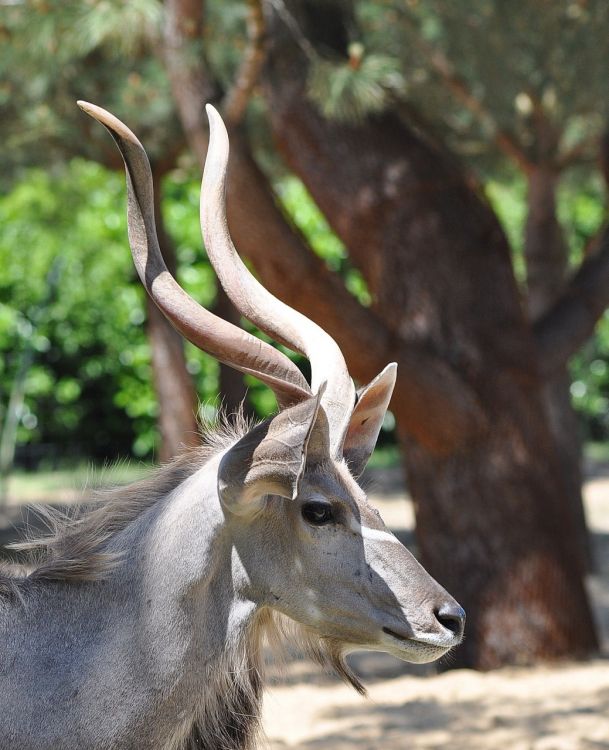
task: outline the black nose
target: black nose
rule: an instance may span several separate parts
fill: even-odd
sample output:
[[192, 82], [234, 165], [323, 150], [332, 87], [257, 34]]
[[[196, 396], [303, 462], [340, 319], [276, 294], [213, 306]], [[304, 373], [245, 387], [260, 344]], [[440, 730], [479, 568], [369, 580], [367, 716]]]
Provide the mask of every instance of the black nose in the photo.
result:
[[461, 638], [464, 632], [466, 614], [462, 607], [455, 602], [444, 602], [435, 612], [435, 616], [442, 626], [448, 630]]

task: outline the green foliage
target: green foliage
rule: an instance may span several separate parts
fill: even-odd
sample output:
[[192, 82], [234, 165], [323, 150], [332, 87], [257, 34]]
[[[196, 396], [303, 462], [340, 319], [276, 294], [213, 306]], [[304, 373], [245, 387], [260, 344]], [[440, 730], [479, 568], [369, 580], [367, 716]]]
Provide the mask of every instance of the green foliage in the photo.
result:
[[156, 0], [131, 0], [127, 3], [117, 0], [103, 0], [96, 2], [78, 3], [74, 9], [75, 18], [71, 28], [71, 37], [67, 39], [74, 49], [85, 55], [101, 47], [110, 46], [120, 55], [132, 55], [137, 52], [143, 41], [147, 39], [153, 40], [157, 38], [160, 32], [160, 24], [162, 16], [162, 4]]
[[[34, 362], [26, 378], [26, 396], [18, 433], [18, 444], [61, 444], [68, 451], [99, 458], [123, 454], [150, 455], [157, 443], [156, 425], [157, 403], [151, 380], [150, 348], [145, 333], [144, 292], [136, 278], [127, 244], [124, 178], [93, 163], [77, 159], [52, 173], [32, 169], [0, 202], [0, 223], [5, 230], [0, 237], [0, 260], [3, 270], [0, 280], [0, 421], [24, 346], [34, 346]], [[178, 246], [178, 256], [184, 267], [182, 284], [196, 298], [209, 305], [215, 294], [213, 275], [202, 253], [198, 217], [198, 180], [167, 183], [166, 212]], [[187, 347], [187, 362], [203, 401], [215, 399], [217, 391], [218, 364], [192, 346]], [[58, 258], [62, 260], [58, 288], [53, 300], [43, 306], [49, 269]]]
[[[392, 0], [378, 1], [360, 0], [356, 6], [360, 41], [371, 51], [381, 50], [399, 62], [398, 67], [406, 82], [405, 97], [457, 151], [486, 165], [497, 155], [492, 138], [495, 128], [514, 134], [532, 159], [541, 158], [551, 139], [563, 151], [582, 141], [589, 141], [602, 130], [609, 112], [607, 93], [606, 60], [609, 53], [609, 6], [604, 0], [539, 2], [535, 0], [448, 2], [444, 0]], [[481, 118], [465, 105], [452, 85], [434, 64], [433, 55], [441, 55], [448, 63], [456, 77], [489, 116]], [[538, 127], [542, 117], [547, 124], [543, 131]]]
[[[572, 378], [571, 395], [575, 407], [583, 419], [584, 437], [590, 440], [609, 440], [609, 312], [605, 311], [597, 324], [595, 334], [573, 358], [569, 366]], [[604, 191], [599, 178], [580, 182], [575, 175], [563, 184], [559, 197], [559, 215], [567, 231], [573, 261], [580, 263], [583, 250], [592, 238], [596, 236], [605, 219]]]
[[243, 52], [247, 43], [246, 21], [248, 12], [247, 4], [240, 2], [232, 2], [228, 3], [224, 0], [209, 0], [206, 4], [206, 16], [207, 20], [203, 54], [220, 85], [226, 90], [234, 81], [236, 72], [241, 62]]
[[571, 361], [570, 369], [572, 378], [571, 393], [574, 406], [583, 417], [584, 435], [587, 440], [607, 440], [609, 435], [609, 315], [606, 311], [597, 326], [596, 334]]
[[522, 175], [516, 174], [510, 179], [505, 178], [500, 180], [489, 179], [485, 184], [485, 194], [501, 223], [510, 243], [512, 253], [514, 272], [519, 283], [524, 286], [526, 282], [526, 271], [524, 255], [524, 228], [526, 220], [526, 184]]
[[366, 116], [383, 111], [394, 102], [396, 97], [404, 93], [406, 86], [404, 77], [398, 59], [379, 53], [367, 53], [362, 44], [355, 42], [350, 45], [348, 59], [343, 61], [317, 58], [312, 61], [308, 79], [308, 94], [327, 118], [348, 122], [357, 122], [363, 120]]
[[161, 4], [156, 0], [84, 2], [51, 0], [0, 5], [0, 120], [3, 124], [3, 147], [0, 151], [0, 184], [9, 185], [18, 178], [24, 168], [56, 165], [78, 155], [118, 167], [117, 155], [106, 134], [77, 108], [76, 99], [85, 99], [101, 105], [129, 121], [146, 145], [149, 155], [154, 159], [165, 155], [175, 141], [178, 131], [167, 80], [161, 64], [149, 51], [150, 44], [159, 31]]
[[589, 170], [581, 168], [572, 171], [561, 181], [558, 196], [557, 214], [569, 246], [571, 266], [575, 267], [582, 261], [584, 252], [592, 239], [597, 236], [606, 219], [606, 199], [605, 190], [599, 173], [590, 174]]
[[[128, 280], [133, 277], [125, 247], [124, 189], [120, 175], [109, 175], [97, 165], [75, 159], [64, 172], [53, 175], [35, 169], [0, 201], [0, 223], [5, 229], [0, 238], [0, 260], [3, 270], [0, 280], [0, 342], [4, 363], [0, 388], [0, 403], [4, 407], [22, 348], [32, 345], [36, 353], [26, 381], [26, 398], [18, 436], [19, 442], [75, 442], [67, 436], [80, 426], [80, 447], [96, 456], [105, 444], [115, 446], [117, 454], [131, 446], [134, 428], [116, 415], [114, 422], [104, 416], [117, 410], [112, 385], [116, 380], [127, 389], [134, 378], [141, 380], [137, 365], [125, 368], [124, 352], [147, 344], [142, 340], [143, 300], [140, 289]], [[43, 307], [49, 271], [57, 258], [61, 259], [57, 292]]]
[[[599, 175], [591, 174], [586, 170], [579, 169], [561, 182], [557, 200], [557, 214], [566, 238], [569, 250], [569, 264], [574, 269], [581, 263], [584, 250], [588, 244], [600, 231], [605, 220], [605, 192]], [[490, 179], [486, 181], [484, 188], [486, 196], [502, 225], [512, 248], [514, 268], [518, 281], [524, 286], [526, 282], [526, 272], [524, 256], [524, 234], [527, 206], [527, 188], [524, 175], [512, 172], [501, 172], [498, 179]]]
[[364, 279], [359, 271], [351, 265], [346, 248], [340, 240], [332, 231], [324, 217], [301, 181], [291, 175], [283, 178], [276, 183], [276, 191], [286, 212], [297, 227], [302, 232], [311, 248], [324, 260], [331, 269], [339, 273], [343, 278], [348, 289], [363, 305], [368, 306], [372, 300]]

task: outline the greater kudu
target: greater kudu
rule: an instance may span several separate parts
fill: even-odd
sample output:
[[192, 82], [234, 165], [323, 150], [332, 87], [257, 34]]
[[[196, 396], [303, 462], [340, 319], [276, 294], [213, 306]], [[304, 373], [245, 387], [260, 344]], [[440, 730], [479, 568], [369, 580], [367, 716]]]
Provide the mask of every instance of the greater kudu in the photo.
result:
[[201, 218], [207, 252], [223, 286], [242, 314], [276, 339], [311, 359], [312, 386], [284, 354], [202, 309], [177, 285], [162, 262], [154, 227], [151, 172], [146, 155], [135, 135], [109, 112], [83, 102], [80, 107], [108, 128], [124, 157], [127, 172], [129, 237], [135, 264], [146, 289], [176, 328], [187, 338], [223, 362], [260, 378], [273, 389], [281, 409], [264, 423], [211, 432], [204, 447], [180, 457], [143, 482], [109, 493], [100, 504], [56, 525], [49, 537], [28, 543], [35, 553], [30, 569], [0, 575], [0, 749], [5, 750], [102, 750], [204, 748], [208, 750], [253, 748], [261, 697], [260, 656], [262, 637], [282, 623], [358, 690], [363, 688], [344, 662], [344, 653], [354, 649], [381, 650], [418, 663], [437, 659], [462, 640], [465, 613], [390, 533], [356, 481], [374, 447], [395, 382], [395, 365], [391, 365], [356, 394], [338, 345], [318, 326], [277, 300], [256, 281], [237, 256], [228, 233], [224, 199], [229, 140], [220, 116], [209, 106], [211, 137], [203, 182]]

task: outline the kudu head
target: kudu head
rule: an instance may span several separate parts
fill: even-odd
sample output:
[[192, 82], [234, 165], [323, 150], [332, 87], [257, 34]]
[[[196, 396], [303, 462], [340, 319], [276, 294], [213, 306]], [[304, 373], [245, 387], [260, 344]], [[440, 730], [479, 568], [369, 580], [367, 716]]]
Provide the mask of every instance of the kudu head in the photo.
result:
[[201, 222], [207, 253], [224, 289], [241, 314], [279, 342], [304, 355], [311, 361], [312, 381], [310, 386], [296, 367], [284, 354], [201, 307], [178, 286], [163, 262], [155, 231], [150, 167], [144, 149], [133, 133], [113, 115], [94, 105], [80, 102], [81, 108], [108, 128], [124, 157], [127, 172], [129, 235], [135, 266], [146, 289], [169, 320], [187, 339], [226, 364], [258, 377], [273, 389], [280, 407], [277, 415], [252, 428], [220, 457], [216, 486], [234, 551], [233, 570], [241, 595], [253, 602], [285, 614], [335, 648], [344, 651], [357, 648], [383, 650], [408, 661], [423, 662], [438, 658], [462, 640], [465, 615], [460, 606], [434, 581], [387, 528], [356, 481], [373, 450], [394, 387], [397, 365], [390, 364], [371, 382], [356, 393], [342, 354], [335, 341], [320, 327], [270, 294], [249, 272], [235, 250], [226, 225], [225, 194], [229, 136], [219, 115], [209, 104], [210, 140], [201, 193]]

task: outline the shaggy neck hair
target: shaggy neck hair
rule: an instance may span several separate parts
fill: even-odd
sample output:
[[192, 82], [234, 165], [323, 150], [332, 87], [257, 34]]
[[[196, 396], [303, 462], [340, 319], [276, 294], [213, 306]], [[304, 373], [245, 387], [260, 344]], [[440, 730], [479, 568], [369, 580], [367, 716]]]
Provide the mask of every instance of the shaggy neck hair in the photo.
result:
[[208, 687], [186, 736], [176, 741], [175, 750], [254, 750], [261, 733], [260, 725], [263, 684], [263, 657], [265, 645], [270, 645], [275, 655], [280, 655], [288, 644], [291, 650], [295, 647], [306, 654], [324, 668], [333, 672], [362, 695], [366, 694], [365, 688], [344, 660], [344, 644], [335, 640], [323, 638], [308, 628], [265, 607], [257, 614], [245, 633], [226, 649], [220, 660], [207, 668], [205, 682]]
[[0, 563], [0, 597], [20, 598], [26, 581], [92, 581], [105, 579], [121, 561], [121, 555], [106, 549], [110, 540], [136, 520], [147, 510], [162, 500], [213, 457], [243, 437], [254, 425], [240, 411], [231, 422], [221, 414], [216, 425], [210, 427], [203, 433], [201, 446], [187, 450], [143, 479], [129, 485], [95, 491], [82, 503], [65, 512], [39, 505], [34, 509], [48, 530], [41, 536], [27, 534], [25, 540], [11, 544], [9, 548], [25, 554], [25, 560], [19, 564]]

